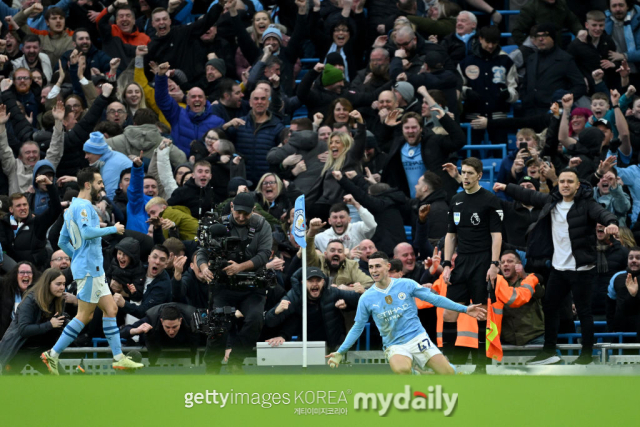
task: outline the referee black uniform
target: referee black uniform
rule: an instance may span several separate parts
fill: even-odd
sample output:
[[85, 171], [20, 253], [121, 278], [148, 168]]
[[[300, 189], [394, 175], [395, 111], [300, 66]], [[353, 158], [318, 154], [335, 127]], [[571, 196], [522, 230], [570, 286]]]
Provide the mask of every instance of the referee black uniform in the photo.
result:
[[499, 199], [491, 192], [481, 187], [476, 193], [468, 194], [464, 191], [456, 194], [450, 202], [448, 233], [456, 233], [457, 241], [457, 257], [455, 261], [455, 268], [451, 271], [450, 284], [447, 289], [447, 299], [467, 305], [470, 301], [475, 304], [486, 304], [488, 295], [486, 276], [492, 261], [492, 240], [491, 233], [501, 232], [503, 212]]

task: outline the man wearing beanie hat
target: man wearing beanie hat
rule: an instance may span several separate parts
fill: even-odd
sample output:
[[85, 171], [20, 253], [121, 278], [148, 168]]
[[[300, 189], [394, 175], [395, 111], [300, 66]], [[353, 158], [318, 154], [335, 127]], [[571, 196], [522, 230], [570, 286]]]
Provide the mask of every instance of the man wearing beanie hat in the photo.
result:
[[412, 112], [421, 113], [421, 105], [415, 97], [415, 92], [414, 88], [412, 84], [405, 81], [398, 81], [393, 87], [393, 91], [395, 95], [398, 103], [398, 107], [402, 108], [405, 113]]
[[[283, 61], [280, 79], [280, 84], [282, 89], [287, 96], [292, 96], [295, 84], [294, 75], [294, 67], [302, 51], [302, 44], [308, 37], [307, 1], [297, 0], [295, 3], [298, 9], [294, 27], [286, 46], [283, 45], [283, 35], [279, 27], [274, 24], [270, 25], [263, 33], [262, 38], [264, 48], [270, 47], [270, 53]], [[231, 28], [235, 33], [240, 50], [250, 64], [255, 65], [265, 53], [249, 35], [245, 29], [245, 25], [238, 16], [236, 4], [225, 4], [231, 18]]]
[[206, 68], [206, 78], [208, 82], [212, 82], [225, 76], [226, 74], [226, 65], [223, 59], [218, 58], [214, 58], [207, 61], [205, 68]]
[[353, 106], [357, 109], [368, 107], [377, 99], [380, 93], [391, 88], [392, 82], [390, 81], [386, 83], [374, 90], [366, 90], [369, 88], [364, 87], [360, 89], [346, 87], [344, 81], [344, 73], [338, 68], [330, 64], [324, 64], [320, 62], [315, 65], [313, 69], [307, 72], [298, 86], [297, 93], [298, 99], [307, 106], [310, 116], [319, 112], [325, 114], [326, 107], [333, 101], [339, 97], [343, 97], [349, 100]]
[[[33, 184], [33, 175], [34, 167], [40, 159], [40, 148], [36, 142], [32, 141], [26, 141], [20, 146], [19, 155], [15, 158], [12, 150], [9, 145], [7, 132], [4, 124], [9, 120], [8, 107], [7, 114], [0, 118], [0, 150], [3, 154], [1, 164], [2, 170], [8, 179], [9, 187], [9, 194], [18, 193], [26, 193]], [[54, 169], [58, 167], [64, 151], [64, 139], [65, 135], [63, 126], [63, 122], [65, 115], [64, 106], [60, 102], [52, 111], [55, 123], [50, 145], [46, 153], [45, 159], [49, 161]]]
[[[565, 28], [569, 29], [573, 34], [577, 36], [579, 31], [584, 29], [580, 21], [567, 4], [567, 0], [530, 0], [521, 8], [520, 13], [515, 19], [512, 31], [513, 39], [518, 46], [522, 45], [530, 34], [533, 25], [551, 24], [555, 27], [554, 33], [560, 29]], [[560, 38], [556, 40], [560, 43]], [[555, 33], [552, 37], [555, 37]]]
[[526, 72], [523, 84], [524, 91], [523, 102], [523, 108], [531, 115], [545, 113], [553, 101], [553, 94], [559, 90], [566, 90], [573, 95], [575, 100], [579, 100], [582, 96], [586, 95], [587, 88], [582, 74], [578, 68], [573, 57], [565, 51], [556, 46], [553, 38], [557, 30], [553, 24], [546, 23], [538, 25], [532, 33], [534, 37], [532, 41], [538, 50], [527, 57], [525, 61]]
[[98, 132], [92, 132], [89, 139], [84, 144], [83, 149], [85, 153], [85, 157], [88, 161], [90, 166], [98, 168], [103, 178], [105, 189], [107, 196], [112, 200], [118, 187], [120, 175], [121, 171], [132, 167], [132, 161], [124, 154], [111, 150], [102, 133]]
[[321, 77], [322, 84], [326, 90], [335, 92], [336, 93], [340, 93], [344, 84], [344, 75], [342, 71], [338, 68], [330, 64], [326, 64], [322, 73], [322, 79]]

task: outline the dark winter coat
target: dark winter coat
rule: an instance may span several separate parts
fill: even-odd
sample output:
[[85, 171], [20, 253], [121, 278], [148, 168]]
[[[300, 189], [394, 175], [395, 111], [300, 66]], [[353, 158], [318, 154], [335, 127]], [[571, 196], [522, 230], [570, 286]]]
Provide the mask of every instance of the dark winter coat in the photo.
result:
[[[64, 134], [64, 152], [61, 160], [56, 170], [57, 176], [66, 176], [64, 175], [76, 176], [79, 169], [88, 166], [88, 162], [84, 157], [83, 147], [85, 142], [89, 139], [89, 135], [94, 129], [97, 123], [102, 119], [102, 115], [110, 100], [102, 95], [96, 98], [94, 102], [81, 119], [73, 128]], [[41, 151], [46, 150], [48, 148], [52, 133], [48, 131], [38, 131], [33, 134], [33, 140], [39, 143]]]
[[[107, 283], [111, 283], [111, 278], [122, 285], [124, 289], [128, 291], [126, 287], [129, 284], [133, 284], [137, 291], [131, 295], [131, 300], [136, 301], [142, 300], [146, 271], [140, 260], [140, 245], [136, 240], [130, 237], [125, 237], [115, 246], [112, 257], [110, 267], [107, 274]], [[117, 258], [117, 253], [118, 249], [126, 255], [130, 257], [131, 261], [124, 270], [120, 267]]]
[[10, 215], [5, 215], [0, 221], [0, 242], [2, 249], [17, 262], [22, 261], [31, 261], [41, 272], [49, 266], [49, 255], [46, 247], [47, 239], [47, 231], [51, 225], [55, 222], [62, 213], [62, 209], [60, 202], [56, 185], [47, 186], [49, 198], [49, 207], [46, 211], [39, 215], [34, 216], [30, 214], [15, 236], [10, 221]]
[[274, 115], [270, 113], [270, 119], [264, 123], [256, 124], [254, 119], [253, 112], [241, 118], [246, 124], [236, 127], [231, 127], [226, 130], [231, 140], [235, 143], [235, 147], [237, 151], [243, 158], [245, 162], [247, 173], [247, 179], [257, 183], [263, 174], [269, 172], [269, 164], [267, 161], [267, 154], [271, 149], [279, 144], [280, 132], [285, 128], [281, 121]]
[[167, 201], [170, 206], [186, 206], [191, 211], [191, 215], [198, 220], [202, 214], [211, 210], [215, 207], [214, 196], [214, 192], [211, 186], [199, 187], [195, 182], [194, 178], [190, 178], [182, 187], [178, 187], [172, 194], [168, 201]]
[[357, 202], [372, 213], [377, 224], [375, 232], [371, 239], [374, 243], [377, 249], [382, 251], [388, 254], [392, 254], [396, 245], [400, 243], [406, 242], [406, 234], [404, 229], [403, 216], [406, 217], [406, 211], [408, 208], [408, 200], [404, 193], [398, 189], [392, 188], [380, 194], [373, 196], [368, 194], [367, 190], [358, 186], [344, 175], [339, 183], [344, 190], [346, 194], [351, 194]]
[[[327, 285], [326, 279], [320, 297], [320, 308], [324, 322], [327, 344], [332, 348], [340, 345], [346, 336], [346, 331], [343, 317], [340, 309], [336, 308], [335, 303], [342, 298], [347, 303], [347, 310], [353, 310], [357, 308], [360, 294], [352, 291], [344, 291]], [[277, 315], [274, 313], [277, 305], [267, 312], [265, 316], [265, 326], [270, 327], [281, 326], [281, 333], [285, 340], [290, 340], [292, 336], [300, 335], [302, 322], [302, 283], [301, 278], [302, 272], [300, 268], [292, 277], [292, 288], [283, 299], [291, 302], [288, 309]]]
[[448, 213], [449, 209], [447, 192], [443, 188], [436, 190], [424, 199], [417, 202], [413, 210], [414, 217], [412, 223], [415, 224], [418, 219], [419, 208], [424, 205], [430, 205], [430, 211], [428, 217], [429, 230], [428, 235], [428, 239], [440, 239], [446, 235], [448, 226]]
[[290, 137], [288, 143], [280, 147], [275, 147], [270, 150], [267, 155], [267, 160], [273, 170], [282, 171], [282, 161], [291, 154], [297, 154], [301, 155], [307, 170], [292, 178], [297, 188], [305, 194], [310, 190], [320, 174], [324, 166], [317, 156], [327, 151], [327, 146], [326, 142], [318, 140], [317, 132], [306, 130], [293, 132]]
[[130, 302], [125, 302], [125, 306], [120, 309], [126, 314], [129, 314], [138, 318], [142, 318], [147, 310], [157, 305], [169, 302], [171, 302], [172, 296], [171, 280], [167, 272], [164, 271], [154, 278], [152, 282], [148, 285], [146, 290], [143, 295], [141, 304], [137, 305]]
[[[574, 203], [567, 214], [567, 218], [571, 248], [576, 264], [576, 268], [596, 264], [596, 236], [594, 230], [597, 223], [605, 225], [618, 224], [616, 216], [605, 209], [593, 199], [593, 191], [590, 185], [582, 183], [574, 198]], [[541, 209], [538, 220], [530, 226], [527, 251], [527, 257], [534, 259], [551, 259], [554, 251], [552, 235], [552, 226], [551, 213], [554, 208], [563, 198], [556, 187], [551, 193], [546, 194], [526, 189], [514, 184], [509, 184], [505, 191], [510, 196], [524, 204], [536, 207]]]
[[51, 317], [45, 315], [36, 302], [33, 294], [29, 294], [19, 305], [14, 318], [1, 341], [0, 342], [0, 369], [9, 363], [26, 343], [31, 347], [37, 347], [46, 348], [54, 344], [62, 331], [62, 328], [54, 329], [50, 321]]
[[[461, 149], [466, 141], [466, 137], [461, 128], [446, 114], [439, 120], [449, 135], [439, 135], [428, 129], [423, 129], [422, 137], [420, 144], [422, 159], [426, 169], [439, 175], [443, 183], [443, 189], [447, 192], [448, 200], [455, 195], [459, 186], [457, 182], [449, 176], [447, 172], [442, 170], [442, 165], [450, 161], [450, 155]], [[411, 194], [401, 158], [401, 150], [406, 141], [401, 134], [394, 141], [389, 153], [388, 162], [384, 169], [382, 176], [382, 181], [403, 191], [408, 198]], [[388, 127], [389, 137], [394, 129]]]
[[540, 113], [549, 109], [554, 92], [558, 90], [566, 90], [573, 95], [576, 100], [586, 94], [586, 87], [583, 76], [571, 55], [556, 46], [549, 51], [543, 52], [539, 51], [529, 56], [525, 61], [526, 73], [523, 85], [524, 92], [523, 103], [523, 109], [532, 113]]

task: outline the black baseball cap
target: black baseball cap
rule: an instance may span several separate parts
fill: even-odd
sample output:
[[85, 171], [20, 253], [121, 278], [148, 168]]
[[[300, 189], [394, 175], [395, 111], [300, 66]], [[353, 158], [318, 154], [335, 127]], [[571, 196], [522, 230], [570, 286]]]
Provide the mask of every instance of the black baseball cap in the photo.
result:
[[233, 211], [241, 211], [249, 213], [253, 211], [254, 206], [255, 202], [255, 199], [252, 193], [243, 192], [236, 195], [233, 201]]
[[531, 183], [535, 187], [536, 191], [539, 191], [540, 187], [540, 184], [538, 179], [533, 178], [530, 176], [527, 175], [523, 177], [518, 181], [518, 185], [525, 182]]
[[325, 279], [325, 277], [321, 269], [317, 267], [311, 267], [307, 269], [307, 279], [309, 279], [315, 277]]
[[610, 130], [612, 130], [612, 126], [610, 121], [606, 119], [602, 118], [597, 120], [593, 123], [593, 125], [594, 127], [598, 125], [603, 125], [609, 129]]

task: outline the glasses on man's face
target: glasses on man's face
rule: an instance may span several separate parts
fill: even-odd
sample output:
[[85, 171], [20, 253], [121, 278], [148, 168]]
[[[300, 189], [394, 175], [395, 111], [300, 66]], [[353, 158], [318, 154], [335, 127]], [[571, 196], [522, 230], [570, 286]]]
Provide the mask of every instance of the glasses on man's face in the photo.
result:
[[337, 32], [345, 33], [349, 33], [349, 29], [344, 27], [338, 27], [334, 29], [334, 32], [339, 33]]
[[30, 271], [20, 271], [19, 270], [18, 275], [23, 276], [31, 276], [33, 273]]
[[413, 40], [409, 40], [405, 42], [400, 42], [396, 41], [396, 45], [399, 47], [404, 48], [409, 47], [412, 41]]
[[111, 114], [117, 114], [122, 115], [126, 113], [126, 111], [122, 109], [114, 110], [116, 109], [110, 109], [106, 111], [108, 112], [106, 113]]
[[262, 186], [268, 186], [275, 185], [278, 183], [275, 181], [264, 181], [262, 184]]
[[14, 78], [16, 79], [14, 80], [19, 81], [27, 81], [31, 80], [31, 77], [27, 76], [19, 76]]
[[70, 258], [68, 257], [57, 257], [52, 259], [54, 260], [52, 261], [59, 262], [63, 260], [68, 261], [70, 261]]

